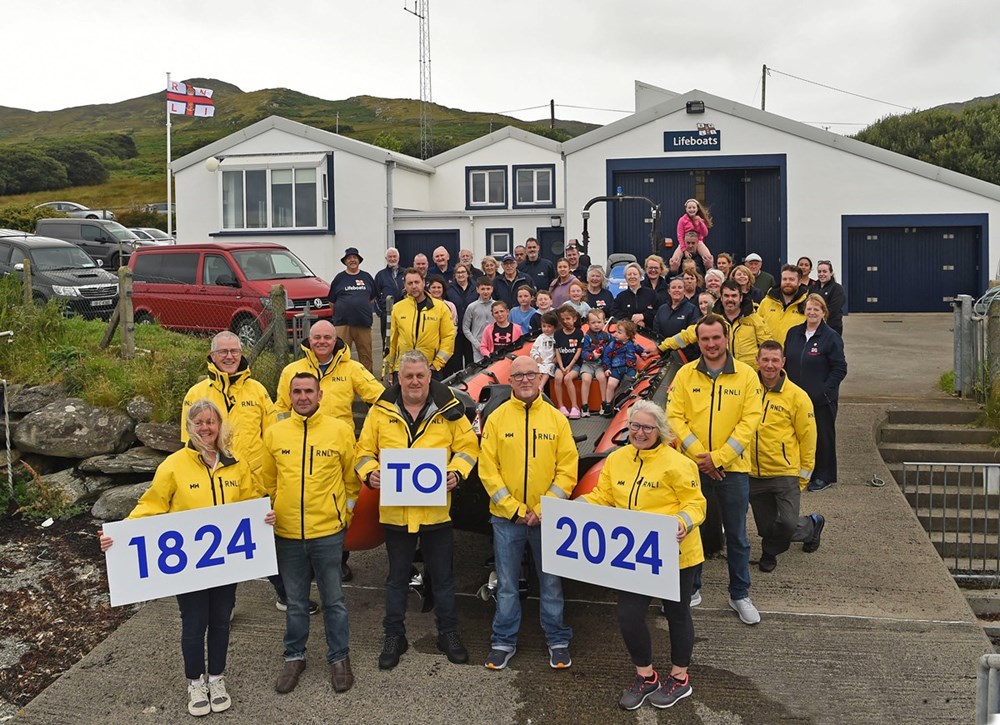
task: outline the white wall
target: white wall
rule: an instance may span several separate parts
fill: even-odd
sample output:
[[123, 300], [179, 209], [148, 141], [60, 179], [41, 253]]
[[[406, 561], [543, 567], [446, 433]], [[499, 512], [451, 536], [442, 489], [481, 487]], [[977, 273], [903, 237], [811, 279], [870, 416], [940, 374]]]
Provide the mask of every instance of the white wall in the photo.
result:
[[413, 215], [398, 210], [395, 216], [395, 230], [458, 229], [460, 232], [460, 248], [470, 248], [477, 263], [487, 254], [486, 229], [513, 229], [514, 244], [522, 244], [526, 238], [536, 236], [538, 227], [550, 228], [553, 214], [558, 213], [562, 217], [561, 210], [544, 210], [545, 213], [536, 212], [518, 213], [436, 213]]

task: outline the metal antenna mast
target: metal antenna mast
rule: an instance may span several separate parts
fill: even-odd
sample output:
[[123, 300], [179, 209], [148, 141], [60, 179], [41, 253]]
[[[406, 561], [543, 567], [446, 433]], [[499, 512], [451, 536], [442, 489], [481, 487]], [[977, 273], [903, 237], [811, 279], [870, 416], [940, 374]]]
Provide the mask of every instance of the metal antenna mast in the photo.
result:
[[419, 19], [420, 89], [420, 136], [421, 158], [425, 159], [433, 155], [433, 146], [430, 113], [430, 105], [432, 101], [430, 40], [429, 0], [414, 0], [414, 5], [412, 10], [404, 5], [404, 9]]

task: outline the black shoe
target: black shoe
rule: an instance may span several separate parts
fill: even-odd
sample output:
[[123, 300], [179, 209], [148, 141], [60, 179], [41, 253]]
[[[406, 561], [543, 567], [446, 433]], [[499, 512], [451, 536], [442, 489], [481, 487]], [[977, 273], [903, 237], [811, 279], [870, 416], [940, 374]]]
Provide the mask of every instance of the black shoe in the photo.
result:
[[[320, 605], [316, 602], [309, 599], [308, 612], [310, 615], [314, 615], [320, 611]], [[276, 609], [283, 612], [287, 611], [287, 602], [284, 598], [278, 597], [275, 604]]]
[[398, 665], [401, 655], [407, 651], [408, 647], [408, 643], [404, 635], [390, 635], [386, 634], [384, 640], [383, 649], [379, 656], [378, 663], [379, 669], [386, 670], [392, 669]]
[[468, 654], [459, 637], [456, 632], [447, 632], [438, 634], [437, 642], [437, 646], [440, 651], [446, 654], [449, 661], [454, 664], [466, 664], [468, 661]]
[[602, 407], [602, 416], [608, 418], [614, 417], [614, 407], [610, 404], [604, 404]]
[[822, 532], [825, 526], [825, 517], [821, 514], [809, 514], [814, 522], [814, 528], [813, 535], [803, 545], [803, 551], [807, 553], [815, 552], [820, 546]]
[[765, 553], [763, 553], [760, 558], [759, 563], [759, 569], [763, 572], [771, 572], [777, 567], [777, 560], [775, 556]]
[[836, 482], [831, 481], [827, 481], [820, 479], [813, 479], [807, 486], [807, 490], [813, 492], [825, 490]]
[[342, 563], [341, 569], [342, 579], [342, 583], [350, 582], [353, 578], [353, 573], [351, 567], [346, 563]]

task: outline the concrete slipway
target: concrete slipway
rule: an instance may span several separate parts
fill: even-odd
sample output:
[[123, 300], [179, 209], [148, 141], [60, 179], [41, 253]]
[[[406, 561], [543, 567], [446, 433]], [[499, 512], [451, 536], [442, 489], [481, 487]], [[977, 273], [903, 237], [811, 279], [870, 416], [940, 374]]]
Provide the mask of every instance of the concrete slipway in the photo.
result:
[[[936, 390], [935, 380], [951, 363], [950, 315], [852, 316], [845, 323], [850, 374], [843, 388], [839, 423], [840, 482], [827, 491], [803, 495], [803, 510], [824, 512], [828, 520], [821, 549], [810, 556], [796, 546], [770, 575], [752, 568], [752, 595], [764, 618], [756, 628], [742, 625], [726, 603], [724, 559], [707, 562], [704, 604], [694, 612], [697, 640], [691, 672], [694, 695], [669, 711], [620, 712], [615, 702], [632, 675], [607, 590], [569, 582], [567, 613], [575, 632], [572, 670], [555, 672], [548, 667], [534, 600], [527, 603], [520, 649], [507, 671], [489, 673], [480, 665], [488, 650], [491, 607], [474, 596], [487, 571], [481, 567], [490, 546], [484, 537], [460, 533], [457, 548], [461, 629], [475, 666], [452, 666], [435, 648], [432, 615], [411, 613], [408, 620], [411, 648], [395, 671], [380, 673], [375, 664], [381, 641], [384, 554], [381, 549], [354, 555], [355, 581], [346, 588], [352, 623], [352, 661], [358, 684], [348, 693], [335, 696], [328, 682], [320, 618], [313, 618], [309, 665], [296, 692], [279, 697], [272, 687], [281, 665], [283, 618], [273, 607], [273, 595], [266, 581], [240, 585], [227, 677], [234, 704], [228, 713], [210, 716], [212, 721], [306, 723], [338, 721], [368, 723], [576, 722], [805, 723], [970, 722], [974, 714], [975, 661], [991, 646], [877, 453], [875, 427], [889, 407], [958, 406]], [[177, 608], [172, 599], [150, 603], [26, 707], [15, 723], [138, 723], [189, 722], [180, 656]], [[665, 665], [668, 653], [665, 621], [650, 612], [658, 665]], [[866, 485], [874, 473], [890, 482], [882, 489]], [[759, 541], [753, 540], [753, 562], [759, 555]]]

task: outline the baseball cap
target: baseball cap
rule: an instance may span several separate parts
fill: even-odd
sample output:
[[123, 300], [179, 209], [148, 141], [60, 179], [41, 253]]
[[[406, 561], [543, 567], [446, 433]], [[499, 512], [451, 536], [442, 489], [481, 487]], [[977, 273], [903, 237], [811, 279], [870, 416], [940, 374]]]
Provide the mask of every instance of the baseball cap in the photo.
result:
[[745, 257], [744, 262], [750, 262], [754, 261], [758, 262], [762, 262], [761, 256], [756, 253], [751, 253]]
[[512, 262], [516, 262], [516, 260], [514, 256], [510, 254], [508, 254], [503, 256], [501, 263]]

